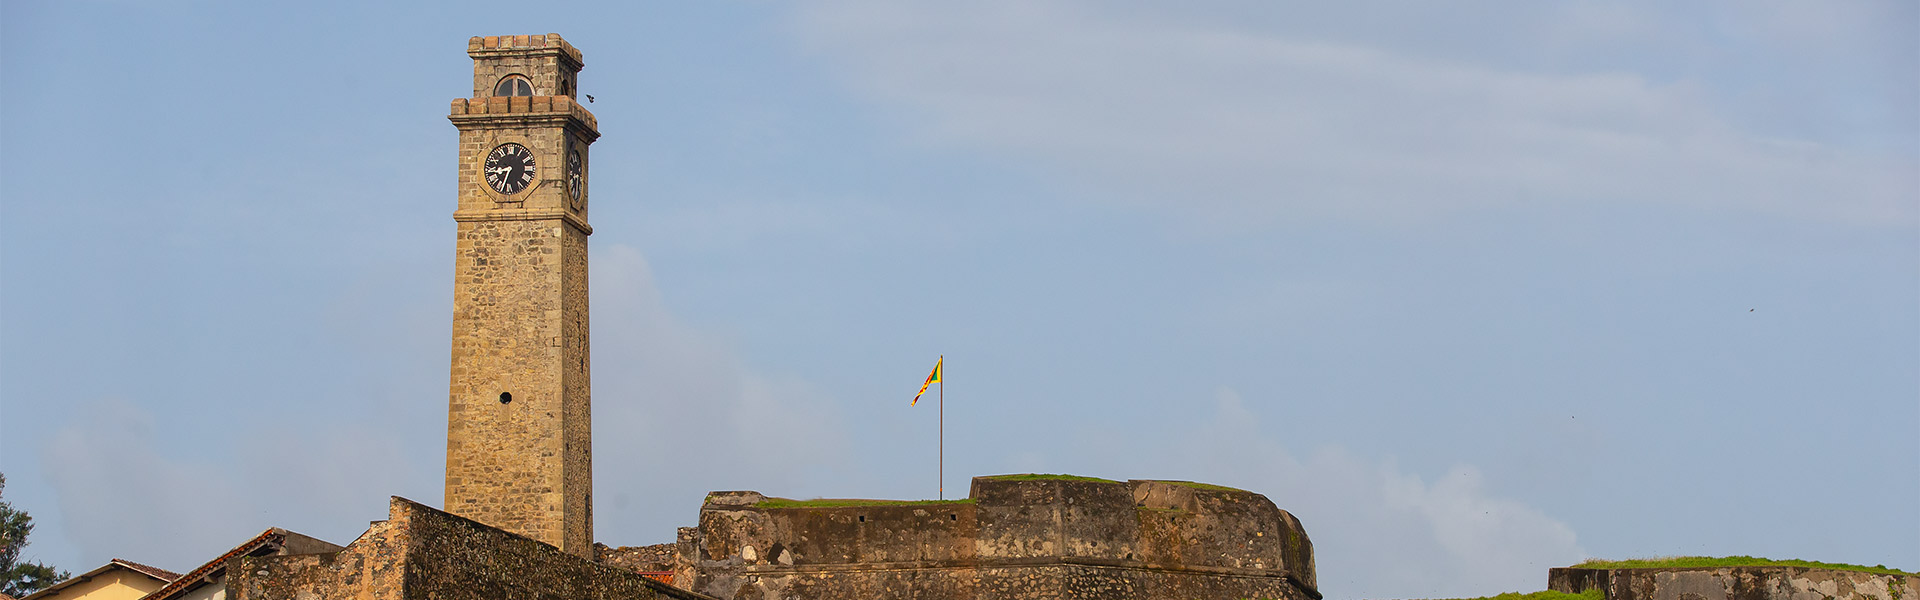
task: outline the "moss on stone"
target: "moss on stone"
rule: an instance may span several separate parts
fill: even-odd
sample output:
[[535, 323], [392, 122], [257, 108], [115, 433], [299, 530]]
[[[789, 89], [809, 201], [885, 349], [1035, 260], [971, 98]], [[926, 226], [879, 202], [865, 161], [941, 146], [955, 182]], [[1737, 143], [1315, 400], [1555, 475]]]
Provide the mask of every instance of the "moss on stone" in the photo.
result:
[[[1576, 594], [1553, 591], [1544, 591], [1529, 593], [1510, 592], [1491, 596], [1450, 600], [1605, 600], [1604, 594], [1601, 590], [1596, 589]], [[1263, 598], [1257, 600], [1276, 600]]]
[[1070, 481], [1084, 481], [1106, 483], [1122, 483], [1117, 481], [1099, 478], [1064, 474], [1021, 474], [989, 476], [983, 478], [996, 481], [1045, 481], [1049, 480]]
[[1157, 482], [1187, 487], [1200, 490], [1213, 491], [1236, 492], [1251, 493], [1246, 490], [1212, 484], [1187, 481], [1169, 480], [1155, 480]]
[[1601, 590], [1596, 589], [1576, 594], [1553, 591], [1544, 591], [1529, 593], [1510, 592], [1497, 595], [1463, 600], [1604, 600], [1604, 594]]
[[1879, 565], [1870, 567], [1857, 565], [1808, 561], [1794, 559], [1778, 560], [1748, 556], [1714, 557], [1682, 556], [1623, 560], [1613, 561], [1594, 559], [1577, 564], [1572, 568], [1593, 569], [1685, 568], [1701, 568], [1759, 566], [1780, 566], [1852, 571], [1894, 575], [1920, 575], [1920, 573], [1898, 570]]
[[764, 509], [793, 508], [826, 508], [875, 506], [879, 507], [890, 506], [953, 505], [960, 504], [974, 504], [974, 499], [944, 500], [896, 500], [874, 499], [823, 499], [797, 500], [782, 498], [768, 498], [757, 503], [754, 507]]

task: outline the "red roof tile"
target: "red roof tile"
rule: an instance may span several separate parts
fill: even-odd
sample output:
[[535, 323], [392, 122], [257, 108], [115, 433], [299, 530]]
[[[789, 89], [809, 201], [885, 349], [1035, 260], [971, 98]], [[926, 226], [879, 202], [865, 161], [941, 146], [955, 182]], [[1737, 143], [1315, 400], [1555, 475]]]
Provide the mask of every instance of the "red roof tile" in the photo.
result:
[[122, 559], [115, 558], [110, 562], [141, 573], [160, 580], [164, 582], [171, 582], [180, 578], [180, 574], [155, 567]]
[[141, 600], [164, 600], [178, 596], [196, 583], [206, 580], [210, 576], [225, 569], [227, 561], [233, 558], [248, 554], [261, 547], [280, 543], [284, 538], [283, 531], [277, 528], [271, 528], [188, 573], [173, 580], [167, 585], [145, 596]]

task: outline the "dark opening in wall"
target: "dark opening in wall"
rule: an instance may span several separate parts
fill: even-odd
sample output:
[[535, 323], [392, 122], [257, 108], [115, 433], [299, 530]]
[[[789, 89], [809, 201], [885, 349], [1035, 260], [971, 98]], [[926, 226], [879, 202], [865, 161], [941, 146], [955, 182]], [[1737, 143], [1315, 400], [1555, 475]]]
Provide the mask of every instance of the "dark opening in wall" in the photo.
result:
[[498, 82], [494, 91], [494, 96], [531, 96], [535, 95], [529, 80], [524, 76], [517, 74], [512, 74], [503, 78]]
[[506, 392], [502, 392], [499, 396], [499, 402], [503, 404], [510, 403], [513, 399], [510, 393]]
[[859, 515], [861, 516], [858, 516], [858, 521], [861, 522], [865, 522], [867, 517], [863, 515]]

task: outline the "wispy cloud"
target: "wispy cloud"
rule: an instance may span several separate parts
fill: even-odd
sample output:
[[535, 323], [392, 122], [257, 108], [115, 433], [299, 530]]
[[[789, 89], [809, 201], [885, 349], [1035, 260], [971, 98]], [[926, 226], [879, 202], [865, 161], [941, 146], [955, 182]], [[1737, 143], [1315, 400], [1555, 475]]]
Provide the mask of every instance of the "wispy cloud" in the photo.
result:
[[[1539, 589], [1549, 567], [1569, 565], [1587, 557], [1570, 526], [1525, 503], [1489, 491], [1480, 469], [1460, 464], [1431, 479], [1402, 469], [1391, 457], [1367, 457], [1363, 450], [1331, 445], [1300, 455], [1286, 445], [1285, 434], [1293, 424], [1262, 419], [1232, 390], [1220, 390], [1211, 409], [1189, 424], [1158, 432], [1153, 453], [1101, 448], [1103, 454], [1128, 458], [1124, 464], [1110, 464], [1114, 476], [1195, 479], [1260, 492], [1300, 519], [1314, 543], [1320, 587], [1331, 598], [1408, 597], [1462, 597]], [[1101, 464], [1098, 457], [1080, 464]]]
[[212, 465], [173, 460], [159, 455], [153, 416], [128, 402], [108, 401], [94, 407], [88, 420], [65, 427], [55, 435], [43, 458], [43, 467], [57, 492], [67, 534], [89, 560], [123, 557], [174, 568], [191, 567], [192, 555], [213, 556], [224, 542], [228, 547], [243, 540], [249, 526], [232, 516], [246, 514], [243, 488], [226, 473]]
[[808, 481], [841, 468], [847, 453], [836, 402], [804, 381], [764, 375], [750, 369], [720, 336], [693, 327], [676, 318], [663, 301], [644, 256], [630, 247], [616, 246], [598, 251], [594, 264], [594, 336], [596, 523], [599, 537], [609, 543], [629, 545], [672, 541], [674, 527], [694, 525], [704, 492], [725, 489], [810, 489]]
[[[1657, 81], [1635, 72], [1522, 70], [1455, 59], [1430, 58], [1362, 43], [1303, 39], [1221, 24], [1144, 18], [1106, 4], [1016, 3], [945, 5], [840, 2], [809, 5], [799, 28], [807, 41], [840, 66], [849, 84], [912, 117], [931, 143], [972, 146], [1049, 166], [1101, 198], [1178, 210], [1222, 222], [1324, 216], [1401, 219], [1505, 205], [1553, 203], [1638, 203], [1821, 218], [1870, 225], [1905, 225], [1914, 214], [1917, 169], [1908, 157], [1756, 133], [1734, 126], [1696, 81]], [[1617, 18], [1594, 26], [1617, 27]]]
[[[109, 400], [97, 403], [85, 412], [88, 418], [63, 426], [51, 439], [42, 461], [58, 497], [63, 530], [89, 564], [121, 557], [174, 569], [190, 569], [269, 527], [283, 527], [339, 543], [354, 539], [369, 521], [382, 518], [387, 496], [400, 494], [437, 502], [437, 487], [419, 485], [438, 465], [426, 466], [399, 450], [398, 438], [373, 427], [320, 433], [297, 427], [236, 433], [221, 444], [230, 451], [213, 456], [186, 456], [153, 414], [130, 402]], [[73, 565], [76, 572], [91, 565]]]
[[[595, 340], [596, 521], [600, 540], [627, 545], [672, 541], [674, 527], [694, 525], [705, 491], [742, 488], [812, 491], [811, 479], [845, 468], [845, 440], [833, 400], [804, 381], [753, 372], [722, 338], [680, 322], [665, 306], [644, 257], [630, 247], [616, 246], [599, 251], [594, 264]], [[61, 527], [86, 561], [122, 557], [179, 569], [190, 568], [267, 527], [284, 527], [343, 544], [360, 534], [367, 522], [383, 517], [386, 497], [399, 494], [436, 505], [440, 500], [440, 455], [416, 456], [402, 441], [421, 432], [375, 421], [345, 426], [288, 426], [237, 433], [221, 444], [230, 450], [210, 456], [182, 455], [187, 446], [169, 438], [163, 420], [130, 401], [103, 401], [55, 433], [42, 458], [60, 504]]]

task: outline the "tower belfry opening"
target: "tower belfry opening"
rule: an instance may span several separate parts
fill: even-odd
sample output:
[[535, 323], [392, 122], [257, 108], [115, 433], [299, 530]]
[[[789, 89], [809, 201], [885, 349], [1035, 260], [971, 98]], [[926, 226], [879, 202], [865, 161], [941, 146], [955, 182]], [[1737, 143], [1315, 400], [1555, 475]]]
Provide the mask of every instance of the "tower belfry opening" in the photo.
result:
[[493, 96], [525, 96], [530, 97], [534, 95], [532, 85], [526, 77], [516, 74], [503, 77], [494, 89]]

